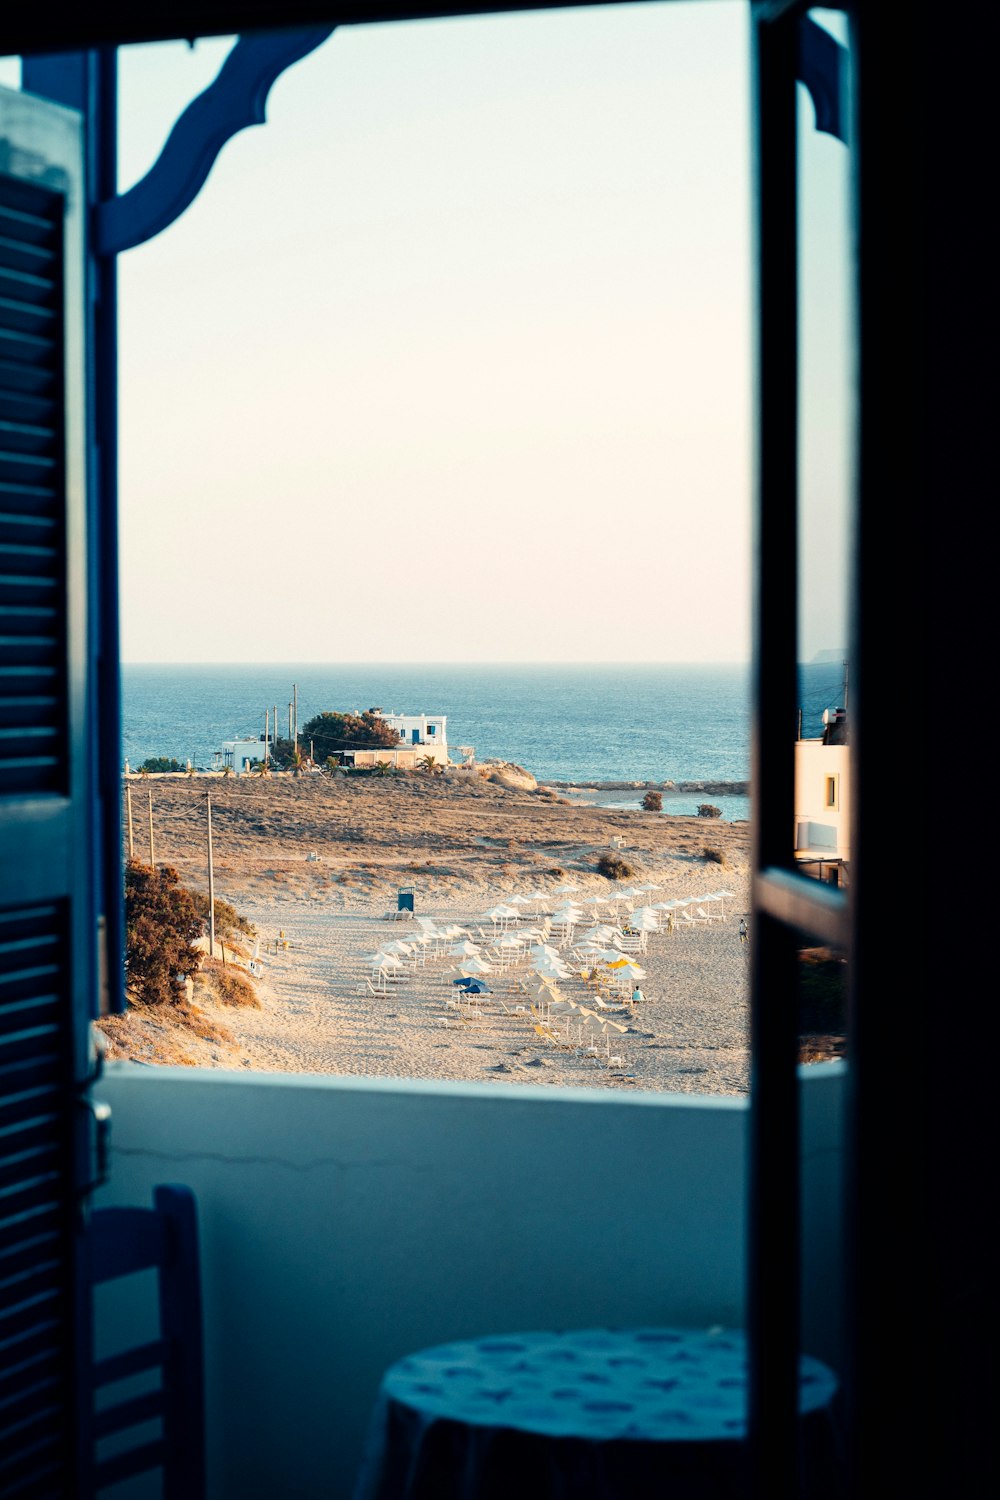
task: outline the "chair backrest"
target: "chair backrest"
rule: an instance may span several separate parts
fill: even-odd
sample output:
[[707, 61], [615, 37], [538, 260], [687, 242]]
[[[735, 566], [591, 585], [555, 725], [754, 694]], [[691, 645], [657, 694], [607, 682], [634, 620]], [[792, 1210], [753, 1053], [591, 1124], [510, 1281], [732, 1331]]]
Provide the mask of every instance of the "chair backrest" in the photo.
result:
[[[159, 1337], [92, 1363], [94, 1450], [89, 1494], [96, 1495], [124, 1479], [153, 1470], [162, 1470], [164, 1500], [205, 1500], [205, 1442], [203, 1344], [197, 1216], [194, 1196], [188, 1187], [161, 1184], [155, 1188], [153, 1208], [107, 1208], [92, 1213], [88, 1229], [91, 1285], [96, 1286], [151, 1268], [157, 1272]], [[142, 1390], [110, 1402], [101, 1398], [100, 1392], [124, 1381]], [[133, 1429], [139, 1429], [130, 1447], [121, 1440]], [[102, 1443], [113, 1451], [99, 1457]]]

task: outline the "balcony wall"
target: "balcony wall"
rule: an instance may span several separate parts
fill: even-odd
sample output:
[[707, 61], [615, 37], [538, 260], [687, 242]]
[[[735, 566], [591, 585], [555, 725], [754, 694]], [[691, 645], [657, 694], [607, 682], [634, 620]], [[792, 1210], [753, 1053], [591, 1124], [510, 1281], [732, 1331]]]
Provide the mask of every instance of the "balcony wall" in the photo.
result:
[[[736, 1099], [512, 1086], [211, 1072], [111, 1065], [98, 1092], [113, 1108], [112, 1177], [97, 1202], [147, 1204], [157, 1182], [186, 1182], [198, 1196], [202, 1242], [211, 1500], [349, 1496], [372, 1402], [384, 1367], [406, 1351], [465, 1336], [537, 1327], [642, 1324], [742, 1324], [746, 1102]], [[840, 1065], [811, 1068], [804, 1088], [806, 1188], [807, 1349], [836, 1363], [839, 1286], [838, 1224]], [[99, 1338], [109, 1348], [140, 1313], [135, 1302], [108, 1294], [98, 1306]]]

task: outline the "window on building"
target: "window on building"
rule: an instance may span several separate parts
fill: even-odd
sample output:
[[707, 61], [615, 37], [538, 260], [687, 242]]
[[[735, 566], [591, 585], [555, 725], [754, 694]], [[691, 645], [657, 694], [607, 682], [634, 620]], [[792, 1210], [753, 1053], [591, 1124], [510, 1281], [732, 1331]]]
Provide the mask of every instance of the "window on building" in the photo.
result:
[[828, 809], [835, 809], [838, 807], [838, 786], [839, 778], [836, 776], [827, 776], [825, 780], [825, 804]]

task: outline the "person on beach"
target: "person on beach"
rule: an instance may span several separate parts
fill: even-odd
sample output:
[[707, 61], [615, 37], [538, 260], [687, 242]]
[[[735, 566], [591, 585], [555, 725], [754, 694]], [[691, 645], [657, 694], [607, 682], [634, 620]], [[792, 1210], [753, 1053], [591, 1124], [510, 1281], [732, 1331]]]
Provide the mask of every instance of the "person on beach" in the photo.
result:
[[739, 926], [739, 935], [741, 944], [747, 943], [749, 939], [749, 933], [747, 923], [745, 918], [741, 918]]
[[637, 981], [634, 987], [631, 998], [631, 1002], [633, 1005], [639, 1002], [643, 1002], [645, 997]]

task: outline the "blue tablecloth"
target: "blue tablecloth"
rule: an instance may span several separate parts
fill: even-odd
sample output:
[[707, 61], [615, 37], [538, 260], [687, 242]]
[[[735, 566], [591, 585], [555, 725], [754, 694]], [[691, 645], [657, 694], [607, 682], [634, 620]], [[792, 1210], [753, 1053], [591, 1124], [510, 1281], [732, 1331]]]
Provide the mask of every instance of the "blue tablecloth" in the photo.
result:
[[[354, 1500], [631, 1500], [718, 1500], [746, 1495], [746, 1337], [739, 1331], [644, 1328], [528, 1333], [456, 1343], [423, 1350], [396, 1363], [383, 1379]], [[837, 1494], [836, 1437], [830, 1412], [838, 1382], [827, 1366], [804, 1356], [800, 1368], [800, 1401], [808, 1494], [827, 1500]]]

